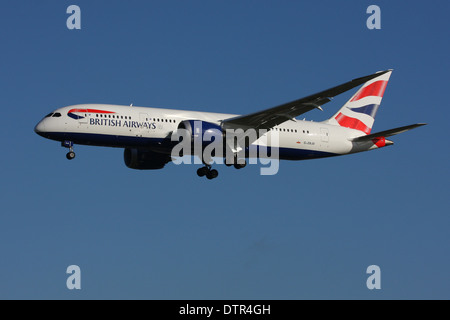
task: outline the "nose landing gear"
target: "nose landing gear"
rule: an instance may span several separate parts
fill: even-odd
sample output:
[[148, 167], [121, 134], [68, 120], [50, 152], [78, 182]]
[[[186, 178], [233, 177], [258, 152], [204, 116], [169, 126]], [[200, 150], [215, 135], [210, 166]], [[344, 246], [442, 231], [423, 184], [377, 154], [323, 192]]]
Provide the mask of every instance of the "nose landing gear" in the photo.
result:
[[71, 160], [75, 158], [75, 153], [73, 151], [69, 151], [66, 155], [66, 158], [69, 160]]
[[71, 160], [75, 158], [75, 152], [73, 150], [73, 142], [71, 141], [63, 141], [60, 145], [66, 148], [69, 148], [69, 152], [66, 154], [66, 158], [69, 160]]

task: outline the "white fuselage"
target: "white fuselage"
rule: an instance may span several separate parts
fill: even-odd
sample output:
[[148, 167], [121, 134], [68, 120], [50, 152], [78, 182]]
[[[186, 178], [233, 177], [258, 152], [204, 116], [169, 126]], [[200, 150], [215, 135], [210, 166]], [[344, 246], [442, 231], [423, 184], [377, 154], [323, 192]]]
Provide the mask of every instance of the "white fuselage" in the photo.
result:
[[[80, 144], [126, 148], [131, 147], [146, 148], [158, 150], [164, 140], [177, 130], [179, 123], [186, 120], [197, 120], [220, 125], [222, 120], [235, 117], [238, 115], [169, 109], [142, 107], [99, 104], [84, 104], [65, 107], [56, 110], [39, 122], [35, 129], [38, 134], [47, 138], [59, 141], [71, 141], [76, 144]], [[354, 144], [349, 139], [363, 135], [361, 131], [324, 123], [292, 119], [270, 129], [277, 131], [279, 135], [279, 159], [300, 160], [333, 156], [369, 150], [377, 148], [373, 143]], [[256, 140], [253, 145], [258, 145], [260, 140]]]

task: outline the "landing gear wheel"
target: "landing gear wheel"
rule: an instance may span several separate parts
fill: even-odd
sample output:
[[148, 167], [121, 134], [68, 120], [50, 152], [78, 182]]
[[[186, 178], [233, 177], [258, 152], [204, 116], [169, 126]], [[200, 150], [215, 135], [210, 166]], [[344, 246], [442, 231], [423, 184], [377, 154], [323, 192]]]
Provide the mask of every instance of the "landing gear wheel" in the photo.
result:
[[72, 151], [71, 151], [66, 154], [66, 158], [69, 160], [71, 160], [75, 158], [75, 153]]
[[246, 162], [242, 163], [244, 164], [239, 164], [237, 161], [234, 163], [234, 167], [237, 169], [241, 169], [245, 167], [246, 166]]
[[208, 172], [206, 175], [206, 176], [209, 180], [217, 178], [218, 174], [218, 171], [214, 169], [213, 169], [209, 171]]
[[61, 146], [69, 149], [69, 151], [66, 155], [66, 158], [69, 160], [71, 160], [75, 158], [75, 152], [73, 150], [73, 142], [68, 140], [65, 140], [61, 142]]
[[[233, 162], [229, 163], [226, 161], [226, 160], [225, 158], [224, 163], [225, 165], [229, 167], [233, 165]], [[232, 159], [231, 161], [233, 161]]]
[[197, 170], [197, 174], [200, 178], [201, 177], [205, 176], [208, 172], [209, 171], [207, 167], [202, 167]]
[[218, 175], [218, 171], [214, 169], [210, 169], [212, 168], [209, 166], [204, 166], [206, 167], [202, 167], [197, 170], [197, 175], [200, 177], [206, 176], [209, 180], [216, 178]]

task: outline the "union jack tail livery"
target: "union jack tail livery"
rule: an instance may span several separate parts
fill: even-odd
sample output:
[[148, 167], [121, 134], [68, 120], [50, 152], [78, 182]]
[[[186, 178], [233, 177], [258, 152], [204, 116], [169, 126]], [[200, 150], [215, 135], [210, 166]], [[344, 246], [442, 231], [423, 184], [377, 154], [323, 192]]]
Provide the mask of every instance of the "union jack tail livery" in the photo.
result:
[[328, 124], [338, 125], [344, 127], [358, 130], [363, 132], [366, 134], [370, 134], [375, 118], [389, 79], [392, 72], [390, 69], [388, 72], [384, 73], [377, 77], [366, 82], [345, 104], [334, 116], [327, 121]]

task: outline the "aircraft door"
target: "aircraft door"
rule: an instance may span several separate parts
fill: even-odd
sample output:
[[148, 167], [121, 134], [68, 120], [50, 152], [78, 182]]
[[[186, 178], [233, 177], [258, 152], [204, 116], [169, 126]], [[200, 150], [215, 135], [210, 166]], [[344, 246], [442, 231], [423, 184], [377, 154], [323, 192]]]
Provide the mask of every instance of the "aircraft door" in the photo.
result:
[[149, 134], [150, 130], [149, 126], [150, 124], [149, 117], [147, 113], [140, 113], [139, 120], [139, 127], [140, 135], [142, 136], [146, 136]]
[[329, 132], [328, 128], [320, 128], [321, 142], [321, 147], [325, 149], [328, 149], [329, 147]]
[[321, 128], [321, 141], [327, 143], [329, 140], [329, 132], [327, 128]]
[[80, 125], [85, 124], [89, 123], [88, 122], [88, 110], [84, 109], [81, 109], [77, 112], [79, 112], [79, 116], [78, 120]]

